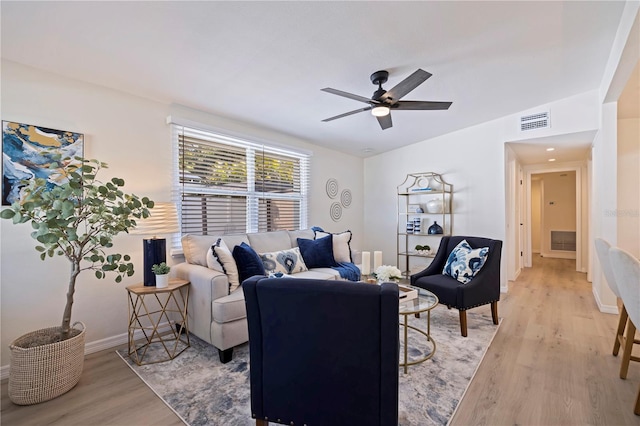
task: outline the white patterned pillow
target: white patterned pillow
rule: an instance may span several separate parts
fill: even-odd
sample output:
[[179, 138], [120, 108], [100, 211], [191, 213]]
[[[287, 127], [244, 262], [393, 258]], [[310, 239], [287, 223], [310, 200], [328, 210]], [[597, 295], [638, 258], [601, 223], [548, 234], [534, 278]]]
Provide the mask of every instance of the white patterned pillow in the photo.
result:
[[452, 251], [449, 256], [442, 273], [449, 276], [464, 284], [468, 283], [475, 276], [485, 263], [489, 250], [488, 246], [476, 249], [471, 248], [466, 240], [462, 240]]
[[301, 255], [299, 248], [296, 247], [291, 249], [273, 252], [263, 253], [259, 255], [262, 261], [267, 274], [280, 272], [286, 274], [292, 274], [307, 271], [308, 269]]
[[221, 264], [228, 279], [230, 287], [230, 292], [232, 292], [240, 286], [238, 268], [231, 252], [223, 240], [219, 238], [216, 243], [212, 248], [214, 255]]
[[[333, 234], [333, 250], [334, 260], [337, 262], [342, 262], [351, 263], [352, 261], [351, 253], [350, 242], [352, 238], [352, 234], [350, 230]], [[326, 232], [320, 231], [315, 231], [315, 238], [316, 240], [330, 235], [331, 234]]]

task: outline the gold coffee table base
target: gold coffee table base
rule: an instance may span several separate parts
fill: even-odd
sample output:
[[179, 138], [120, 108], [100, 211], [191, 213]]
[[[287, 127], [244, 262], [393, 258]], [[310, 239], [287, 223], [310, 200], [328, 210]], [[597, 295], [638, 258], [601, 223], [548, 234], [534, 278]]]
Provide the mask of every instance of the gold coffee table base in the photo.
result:
[[[418, 293], [418, 297], [404, 302], [400, 302], [399, 314], [404, 316], [404, 322], [399, 325], [403, 328], [404, 346], [403, 361], [398, 364], [404, 368], [404, 373], [407, 374], [409, 365], [415, 365], [424, 362], [433, 357], [436, 351], [436, 344], [430, 333], [430, 315], [431, 311], [439, 302], [438, 298], [432, 293], [424, 289], [417, 287], [405, 285], [406, 288], [415, 289]], [[432, 347], [430, 352], [425, 356], [419, 359], [410, 361], [408, 359], [408, 333], [409, 329], [416, 331], [426, 338]], [[427, 312], [427, 325], [426, 332], [420, 328], [408, 324], [408, 319], [410, 315], [415, 315], [417, 319], [422, 312]]]

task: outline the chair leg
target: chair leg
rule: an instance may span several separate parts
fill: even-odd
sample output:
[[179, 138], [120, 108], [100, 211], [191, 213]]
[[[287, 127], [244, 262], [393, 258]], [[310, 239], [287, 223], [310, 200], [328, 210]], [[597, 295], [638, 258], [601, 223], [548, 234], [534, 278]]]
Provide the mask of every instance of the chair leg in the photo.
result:
[[261, 419], [256, 419], [256, 426], [268, 426], [269, 422], [265, 420]]
[[626, 324], [628, 319], [628, 315], [625, 307], [623, 303], [619, 318], [618, 326], [615, 339], [613, 350], [613, 355], [616, 356], [618, 355], [620, 346], [624, 338], [624, 333]]
[[631, 320], [627, 320], [627, 334], [624, 340], [623, 356], [622, 359], [620, 371], [620, 378], [626, 379], [629, 365], [631, 358], [632, 349], [634, 342], [636, 327]]
[[498, 308], [497, 301], [493, 301], [495, 302], [491, 302], [491, 310], [493, 322], [496, 325], [498, 325]]
[[461, 330], [461, 334], [463, 337], [467, 337], [467, 319], [466, 310], [460, 310], [459, 313]]
[[638, 394], [636, 400], [635, 406], [634, 413], [635, 414], [640, 416], [640, 390], [639, 388]]

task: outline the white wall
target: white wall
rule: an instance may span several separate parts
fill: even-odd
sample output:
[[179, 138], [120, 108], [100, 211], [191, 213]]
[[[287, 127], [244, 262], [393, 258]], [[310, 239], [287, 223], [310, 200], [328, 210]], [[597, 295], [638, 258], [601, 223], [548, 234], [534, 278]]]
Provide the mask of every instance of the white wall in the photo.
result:
[[530, 199], [531, 207], [531, 247], [532, 253], [541, 253], [541, 214], [542, 192], [542, 180], [538, 178], [539, 179], [532, 179], [531, 184], [531, 201]]
[[[514, 248], [508, 246], [506, 236], [505, 143], [539, 137], [594, 130], [599, 127], [599, 106], [597, 90], [545, 105], [445, 135], [366, 159], [364, 168], [365, 184], [364, 216], [367, 232], [364, 246], [369, 250], [382, 250], [384, 263], [396, 264], [396, 186], [403, 182], [407, 173], [427, 172], [431, 171], [443, 174], [444, 178], [454, 186], [454, 233], [460, 235], [478, 235], [502, 240], [504, 245], [502, 256], [503, 269], [501, 288], [507, 289], [506, 255]], [[518, 119], [521, 114], [545, 109], [552, 111], [553, 127], [521, 134], [518, 129]]]
[[[309, 226], [318, 225], [330, 231], [339, 231], [349, 228], [354, 232], [354, 247], [359, 248], [363, 233], [362, 215], [363, 205], [363, 159], [329, 151], [291, 137], [185, 108], [163, 104], [93, 85], [65, 78], [7, 61], [2, 61], [1, 96], [2, 119], [85, 133], [85, 156], [110, 163], [103, 177], [121, 177], [126, 181], [125, 190], [160, 201], [170, 200], [172, 156], [170, 130], [165, 121], [167, 116], [181, 114], [190, 119], [260, 139], [312, 151]], [[40, 261], [30, 234], [30, 225], [15, 226], [3, 219], [0, 223], [1, 339], [0, 365], [7, 366], [9, 362], [8, 344], [16, 337], [39, 328], [60, 325], [69, 271], [66, 258]], [[142, 237], [124, 235], [116, 238], [114, 250], [130, 254], [138, 270], [135, 276], [117, 285], [112, 279], [96, 280], [91, 273], [80, 274], [77, 286], [72, 321], [83, 321], [87, 327], [87, 348], [89, 352], [126, 342], [128, 307], [125, 287], [141, 281]], [[336, 178], [343, 188], [352, 189], [353, 203], [344, 213], [341, 222], [333, 222], [329, 215], [330, 201], [323, 190], [328, 177]]]
[[617, 160], [618, 173], [617, 178], [617, 214], [618, 226], [617, 230], [618, 246], [640, 258], [640, 119], [636, 118], [618, 119]]

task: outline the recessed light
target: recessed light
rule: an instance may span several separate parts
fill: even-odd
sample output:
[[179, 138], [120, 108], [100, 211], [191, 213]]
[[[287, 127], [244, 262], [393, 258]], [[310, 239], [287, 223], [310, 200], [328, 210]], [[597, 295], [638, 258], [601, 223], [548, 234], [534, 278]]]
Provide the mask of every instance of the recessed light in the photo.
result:
[[556, 161], [556, 159], [554, 158], [552, 158], [547, 161], [551, 162]]
[[550, 151], [548, 152], [553, 151], [556, 149], [552, 147], [548, 148], [547, 147], [546, 151]]

